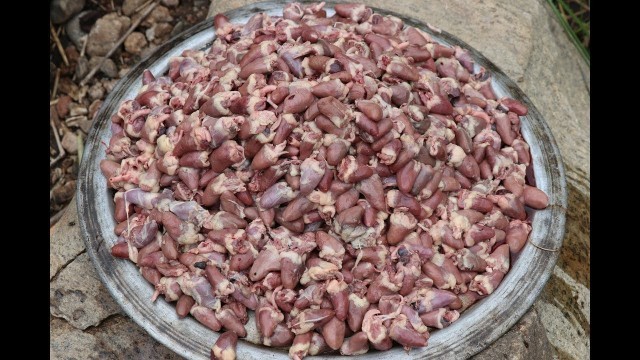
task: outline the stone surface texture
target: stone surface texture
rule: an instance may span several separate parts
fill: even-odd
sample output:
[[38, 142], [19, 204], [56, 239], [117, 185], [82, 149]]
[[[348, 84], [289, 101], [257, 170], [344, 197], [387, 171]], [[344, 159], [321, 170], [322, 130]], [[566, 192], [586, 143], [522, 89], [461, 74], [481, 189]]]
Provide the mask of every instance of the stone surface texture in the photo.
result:
[[147, 39], [146, 41], [145, 35], [139, 32], [133, 32], [124, 40], [124, 46], [126, 51], [133, 54], [139, 54], [142, 50], [147, 44]]
[[90, 326], [96, 326], [104, 319], [121, 311], [119, 307], [102, 284], [87, 253], [83, 253], [58, 273], [56, 277], [50, 282], [50, 313], [55, 316], [63, 318], [76, 328], [83, 330]]
[[[545, 289], [530, 311], [508, 332], [484, 351], [476, 355], [473, 359], [589, 359], [590, 346], [590, 71], [564, 33], [544, 0], [488, 0], [473, 2], [458, 0], [437, 0], [426, 2], [411, 0], [386, 1], [374, 0], [365, 2], [374, 7], [391, 9], [396, 12], [422, 20], [453, 34], [480, 51], [514, 80], [530, 98], [546, 119], [561, 150], [567, 176], [568, 202], [566, 232], [558, 263]], [[100, 282], [86, 253], [79, 231], [75, 198], [60, 221], [50, 231], [50, 359], [135, 358], [179, 359], [180, 357], [160, 344], [124, 315]], [[208, 16], [254, 2], [246, 0], [213, 1]], [[106, 20], [125, 30], [128, 18], [115, 15]], [[95, 47], [92, 55], [101, 55]], [[137, 1], [124, 1], [133, 5]]]
[[105, 56], [108, 52], [123, 34], [124, 34], [131, 24], [131, 19], [125, 16], [120, 16], [116, 13], [110, 13], [97, 20], [96, 24], [92, 28], [89, 34], [86, 50], [87, 54], [94, 56]]
[[83, 8], [85, 4], [85, 0], [53, 0], [51, 3], [51, 21], [55, 24], [60, 24], [64, 22]]

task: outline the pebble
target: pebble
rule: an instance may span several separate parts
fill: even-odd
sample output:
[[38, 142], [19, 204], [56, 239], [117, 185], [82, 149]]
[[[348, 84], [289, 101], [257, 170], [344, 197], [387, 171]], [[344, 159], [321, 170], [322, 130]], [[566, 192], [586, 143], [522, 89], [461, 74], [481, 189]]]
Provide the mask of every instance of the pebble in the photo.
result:
[[84, 57], [82, 57], [77, 60], [75, 72], [76, 79], [82, 79], [86, 76], [89, 71], [89, 61]]
[[69, 114], [69, 106], [72, 101], [71, 97], [67, 95], [63, 95], [65, 96], [60, 96], [56, 105], [56, 110], [59, 117], [64, 118]]
[[134, 13], [136, 9], [143, 5], [148, 0], [125, 0], [122, 5], [122, 13], [125, 15], [130, 16]]
[[64, 183], [63, 185], [52, 188], [52, 197], [54, 202], [58, 204], [63, 204], [69, 201], [73, 196], [75, 192], [76, 188], [76, 180], [71, 180]]
[[120, 16], [116, 13], [109, 13], [96, 21], [90, 32], [86, 50], [87, 53], [92, 56], [103, 56], [107, 54], [110, 49], [114, 46], [120, 37], [124, 34], [131, 24], [131, 20], [125, 16]]
[[152, 53], [157, 49], [157, 46], [155, 45], [150, 45], [141, 52], [139, 56], [143, 59], [150, 55]]
[[126, 39], [124, 43], [125, 50], [130, 53], [136, 55], [140, 53], [143, 49], [143, 48], [147, 46], [147, 41], [145, 37], [146, 36], [139, 32], [132, 32]]
[[65, 121], [66, 125], [70, 127], [79, 128], [86, 134], [89, 130], [91, 126], [91, 122], [88, 118], [87, 116], [78, 116], [76, 117], [71, 117], [66, 120]]
[[88, 111], [86, 107], [80, 104], [74, 102], [70, 104], [69, 105], [69, 115], [71, 116], [75, 116], [84, 115], [88, 114]]
[[[116, 65], [114, 61], [110, 59], [106, 59], [100, 67], [99, 71], [109, 78], [115, 78], [118, 74], [118, 70]], [[102, 60], [102, 57], [92, 57], [89, 62], [91, 69]]]
[[66, 152], [70, 154], [76, 154], [78, 149], [77, 139], [75, 134], [71, 131], [66, 131], [61, 141], [61, 143]]
[[88, 92], [90, 99], [94, 101], [100, 99], [104, 98], [105, 94], [105, 90], [104, 87], [101, 82], [95, 82], [88, 90]]
[[53, 24], [62, 24], [72, 16], [82, 10], [85, 4], [85, 0], [52, 0], [50, 7], [50, 18]]
[[122, 78], [127, 75], [127, 74], [131, 69], [127, 67], [124, 67], [119, 70], [118, 75], [119, 78]]
[[150, 26], [156, 23], [173, 21], [173, 18], [170, 13], [168, 8], [159, 4], [146, 18], [141, 25], [146, 26]]
[[161, 3], [166, 6], [169, 7], [176, 7], [179, 5], [180, 1], [178, 0], [162, 0]]
[[116, 79], [104, 79], [103, 78], [102, 83], [107, 93], [111, 92], [117, 83], [119, 81]]
[[53, 62], [51, 60], [50, 62], [50, 82], [53, 83], [55, 78], [55, 75], [57, 68]]
[[64, 175], [61, 168], [59, 167], [54, 167], [50, 172], [50, 184], [52, 185], [58, 182], [63, 176]]
[[100, 71], [107, 76], [111, 78], [114, 78], [118, 76], [118, 69], [114, 61], [110, 59], [106, 59], [100, 68]]
[[79, 53], [75, 46], [74, 45], [70, 45], [65, 48], [65, 53], [68, 60], [71, 64], [75, 63], [79, 58]]
[[168, 35], [172, 33], [173, 27], [170, 23], [156, 23], [146, 30], [146, 38], [150, 41], [154, 41], [158, 43], [165, 39]]
[[102, 100], [98, 99], [92, 102], [89, 107], [89, 120], [93, 120], [96, 114], [99, 110], [103, 102]]
[[76, 15], [70, 20], [66, 23], [65, 30], [66, 34], [76, 47], [78, 49], [82, 49], [83, 44], [84, 40], [84, 36], [88, 36], [88, 34], [81, 29], [80, 24], [80, 18], [90, 11], [83, 11]]
[[81, 101], [86, 95], [87, 89], [88, 91], [88, 86], [84, 86], [80, 87], [76, 84], [68, 77], [61, 77], [59, 81], [58, 92], [69, 95], [73, 100], [77, 101]]
[[182, 32], [182, 31], [186, 29], [186, 23], [182, 21], [178, 21], [173, 28], [170, 35], [172, 37]]
[[86, 116], [82, 116], [77, 119], [77, 126], [87, 135], [91, 127], [92, 123], [91, 119], [90, 119]]
[[58, 93], [62, 93], [70, 95], [74, 92], [77, 92], [78, 88], [78, 85], [73, 82], [70, 78], [66, 77], [60, 77], [58, 85]]

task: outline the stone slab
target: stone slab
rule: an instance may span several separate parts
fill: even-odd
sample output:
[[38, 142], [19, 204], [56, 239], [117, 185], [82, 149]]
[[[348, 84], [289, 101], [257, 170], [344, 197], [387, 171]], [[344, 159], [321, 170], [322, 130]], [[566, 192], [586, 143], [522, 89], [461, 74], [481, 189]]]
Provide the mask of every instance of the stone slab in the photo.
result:
[[50, 313], [55, 316], [63, 318], [76, 328], [83, 330], [91, 326], [97, 326], [103, 319], [122, 311], [116, 303], [101, 282], [88, 255], [84, 252], [62, 270], [50, 283]]

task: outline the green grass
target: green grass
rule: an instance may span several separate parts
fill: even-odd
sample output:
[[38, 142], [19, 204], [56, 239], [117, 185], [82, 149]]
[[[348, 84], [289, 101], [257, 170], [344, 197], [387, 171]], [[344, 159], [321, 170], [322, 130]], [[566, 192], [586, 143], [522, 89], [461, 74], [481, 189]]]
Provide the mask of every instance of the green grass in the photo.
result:
[[588, 66], [590, 66], [590, 8], [588, 0], [547, 0], [555, 14], [559, 19], [561, 24], [568, 35], [583, 57]]

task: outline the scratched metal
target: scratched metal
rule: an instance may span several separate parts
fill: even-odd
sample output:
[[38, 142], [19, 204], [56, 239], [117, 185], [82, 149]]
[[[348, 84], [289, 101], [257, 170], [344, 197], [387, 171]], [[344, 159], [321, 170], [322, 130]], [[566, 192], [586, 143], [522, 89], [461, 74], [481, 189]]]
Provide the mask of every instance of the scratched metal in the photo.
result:
[[[465, 359], [482, 350], [512, 327], [534, 302], [546, 283], [556, 262], [559, 252], [541, 249], [560, 249], [564, 237], [567, 200], [565, 174], [558, 147], [548, 126], [538, 110], [516, 84], [479, 52], [447, 32], [435, 33], [422, 22], [386, 10], [373, 8], [377, 13], [396, 15], [409, 24], [430, 33], [436, 40], [468, 49], [478, 66], [484, 66], [493, 76], [493, 85], [497, 96], [508, 95], [523, 102], [529, 109], [528, 115], [522, 118], [522, 134], [530, 146], [538, 186], [550, 196], [550, 207], [534, 213], [530, 240], [509, 272], [495, 292], [470, 308], [451, 327], [432, 332], [428, 347], [410, 350], [408, 357], [415, 359], [435, 358], [442, 359]], [[110, 256], [110, 247], [115, 243], [112, 195], [99, 169], [99, 163], [105, 156], [105, 147], [110, 137], [110, 118], [123, 100], [134, 98], [141, 86], [141, 72], [147, 68], [157, 75], [167, 72], [169, 59], [187, 49], [207, 49], [215, 38], [211, 20], [207, 19], [173, 38], [136, 66], [122, 79], [109, 95], [95, 118], [85, 146], [86, 150], [79, 174], [77, 202], [81, 231], [89, 254], [104, 285], [127, 314], [153, 337], [183, 357], [190, 359], [208, 359], [210, 348], [219, 335], [201, 325], [192, 318], [178, 319], [173, 304], [169, 304], [161, 297], [153, 304], [150, 300], [154, 289], [141, 275], [133, 263]], [[252, 312], [247, 327], [249, 337], [238, 343], [237, 354], [239, 359], [288, 359], [286, 349], [274, 349], [260, 345]], [[284, 1], [270, 1], [248, 5], [225, 13], [233, 22], [242, 23], [258, 11], [271, 15], [281, 15]], [[385, 352], [372, 351], [354, 358], [385, 360], [407, 358], [407, 354], [400, 346]], [[329, 17], [333, 14], [332, 1], [328, 1], [327, 10]], [[328, 354], [325, 358], [338, 356]]]

